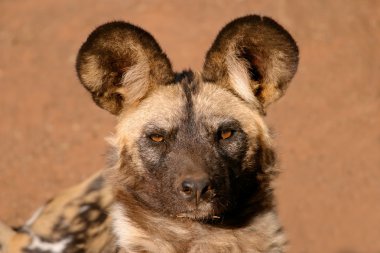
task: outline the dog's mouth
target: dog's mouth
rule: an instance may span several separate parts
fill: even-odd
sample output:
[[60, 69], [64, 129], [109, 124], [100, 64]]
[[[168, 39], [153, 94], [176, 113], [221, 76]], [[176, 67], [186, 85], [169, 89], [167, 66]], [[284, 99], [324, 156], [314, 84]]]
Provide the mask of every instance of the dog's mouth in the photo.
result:
[[222, 220], [225, 215], [225, 213], [229, 211], [231, 207], [231, 200], [220, 197], [226, 195], [218, 194], [215, 191], [212, 196], [208, 199], [204, 199], [199, 202], [195, 201], [189, 202], [181, 202], [177, 204], [177, 209], [172, 211], [170, 216], [174, 218], [182, 219], [186, 219], [195, 221], [204, 222], [208, 223], [209, 222], [213, 223]]
[[209, 204], [207, 205], [201, 205], [189, 210], [183, 211], [175, 215], [176, 218], [183, 219], [188, 219], [198, 221], [205, 221], [218, 220], [221, 218], [221, 214], [215, 210], [215, 208], [211, 207], [213, 206]]
[[198, 221], [204, 221], [215, 220], [219, 220], [221, 217], [217, 215], [204, 214], [197, 212], [192, 212], [190, 213], [181, 213], [177, 215], [176, 214], [176, 218], [183, 219], [188, 219]]

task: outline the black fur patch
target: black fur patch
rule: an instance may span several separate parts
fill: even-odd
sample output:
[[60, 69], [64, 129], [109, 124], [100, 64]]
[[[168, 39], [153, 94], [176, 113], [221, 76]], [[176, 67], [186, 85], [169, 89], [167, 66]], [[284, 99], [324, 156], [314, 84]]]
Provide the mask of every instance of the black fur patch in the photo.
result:
[[104, 179], [102, 176], [97, 177], [92, 183], [91, 181], [91, 183], [86, 190], [85, 194], [91, 193], [92, 192], [97, 191], [104, 187], [105, 180]]

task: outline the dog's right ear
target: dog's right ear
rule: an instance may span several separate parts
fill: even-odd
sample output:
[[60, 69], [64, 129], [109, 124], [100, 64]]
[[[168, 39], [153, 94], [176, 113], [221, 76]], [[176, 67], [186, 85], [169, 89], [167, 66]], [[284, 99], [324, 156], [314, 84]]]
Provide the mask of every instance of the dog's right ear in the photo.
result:
[[144, 98], [155, 85], [168, 84], [174, 82], [174, 73], [172, 69], [171, 64], [167, 57], [153, 37], [147, 32], [140, 28], [125, 22], [118, 21], [105, 24], [95, 29], [89, 36], [87, 40], [80, 49], [77, 57], [76, 68], [79, 79], [86, 89], [90, 92], [95, 103], [113, 114], [118, 115], [126, 105], [133, 104]]

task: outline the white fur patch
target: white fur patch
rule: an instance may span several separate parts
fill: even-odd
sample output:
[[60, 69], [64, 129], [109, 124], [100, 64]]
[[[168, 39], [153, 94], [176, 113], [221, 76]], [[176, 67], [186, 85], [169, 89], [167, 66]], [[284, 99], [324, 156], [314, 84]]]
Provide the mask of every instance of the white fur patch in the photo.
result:
[[[149, 87], [148, 79], [149, 75], [149, 67], [148, 60], [144, 54], [139, 53], [139, 60], [137, 64], [130, 67], [124, 74], [121, 81], [123, 85], [121, 93], [124, 94], [127, 103], [132, 103], [137, 101], [147, 94]], [[139, 52], [137, 49], [136, 52]]]
[[70, 243], [71, 239], [72, 238], [66, 238], [56, 242], [46, 242], [42, 241], [39, 237], [35, 236], [33, 236], [32, 242], [30, 246], [28, 246], [28, 250], [34, 252], [32, 251], [42, 252], [61, 253], [65, 251], [66, 246]]
[[29, 227], [29, 226], [33, 225], [33, 224], [40, 215], [44, 209], [45, 206], [43, 206], [41, 207], [33, 213], [33, 215], [29, 218], [25, 224], [25, 226]]
[[247, 68], [244, 64], [237, 59], [236, 56], [231, 53], [227, 55], [227, 63], [228, 67], [229, 77], [232, 87], [238, 95], [246, 101], [255, 105], [259, 104], [258, 103], [257, 99], [254, 94], [250, 85], [250, 82], [249, 75], [247, 72]]
[[151, 235], [147, 235], [143, 230], [138, 228], [133, 222], [126, 214], [122, 206], [117, 203], [113, 205], [111, 212], [111, 216], [113, 219], [113, 230], [116, 237], [118, 246], [122, 248], [127, 252], [132, 253], [136, 253], [136, 247], [139, 247], [139, 253], [142, 249], [145, 252], [170, 253], [175, 253], [176, 251], [173, 247], [170, 242], [166, 241], [161, 238]]
[[117, 238], [117, 243], [120, 247], [125, 249], [128, 252], [132, 252], [131, 246], [130, 243], [136, 240], [136, 237], [144, 237], [144, 232], [131, 224], [131, 221], [127, 216], [124, 211], [122, 206], [118, 204], [113, 204], [111, 212], [111, 216], [113, 220], [113, 231]]

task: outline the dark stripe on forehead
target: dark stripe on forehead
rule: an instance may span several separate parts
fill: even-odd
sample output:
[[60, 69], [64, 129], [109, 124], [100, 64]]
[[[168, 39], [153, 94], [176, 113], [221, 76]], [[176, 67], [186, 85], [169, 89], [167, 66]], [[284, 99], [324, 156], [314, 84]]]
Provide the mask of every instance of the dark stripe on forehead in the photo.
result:
[[184, 70], [184, 71], [177, 73], [175, 73], [175, 83], [180, 83], [185, 79], [189, 80], [193, 80], [194, 78], [194, 72], [193, 74], [192, 70]]
[[194, 118], [194, 112], [192, 96], [197, 93], [198, 89], [198, 82], [193, 72], [191, 71], [187, 71], [180, 74], [183, 76], [180, 84], [182, 88], [185, 95], [186, 100], [185, 103], [185, 113], [186, 117], [184, 123], [184, 124], [188, 129], [189, 130], [194, 129], [195, 125]]
[[198, 91], [199, 82], [198, 79], [194, 73], [190, 70], [187, 70], [180, 73], [176, 73], [175, 82], [183, 86], [186, 91], [186, 92], [190, 92], [192, 94], [196, 94]]

